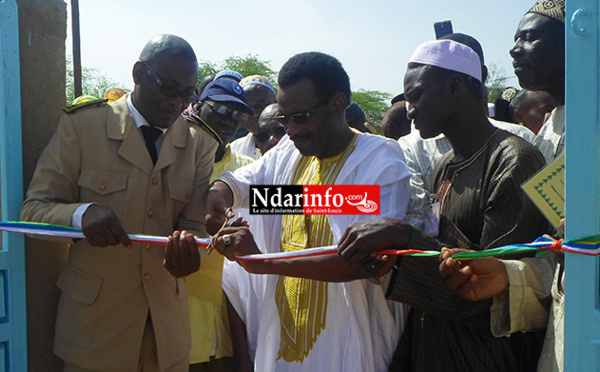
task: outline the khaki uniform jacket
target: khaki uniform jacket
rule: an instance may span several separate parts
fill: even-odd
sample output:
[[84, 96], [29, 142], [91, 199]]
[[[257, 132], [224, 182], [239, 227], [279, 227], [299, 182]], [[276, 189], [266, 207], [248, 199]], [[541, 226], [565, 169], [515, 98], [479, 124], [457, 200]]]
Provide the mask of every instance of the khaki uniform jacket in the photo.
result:
[[[110, 104], [80, 109], [62, 116], [57, 131], [40, 157], [22, 209], [22, 220], [70, 225], [72, 214], [82, 203], [94, 202], [112, 209], [120, 219], [127, 232], [167, 236], [177, 229], [205, 236], [204, 203], [212, 170], [217, 143], [202, 130], [180, 116], [165, 133], [156, 165], [152, 163], [143, 139], [128, 110], [127, 102], [125, 98]], [[58, 308], [54, 352], [66, 362], [91, 370], [136, 371], [142, 337], [149, 314], [154, 328], [160, 371], [187, 357], [189, 349], [189, 323], [184, 279], [175, 279], [163, 266], [164, 246], [134, 243], [132, 250], [120, 245], [101, 248], [90, 246], [85, 239], [71, 244], [68, 263], [57, 284], [62, 291]]]

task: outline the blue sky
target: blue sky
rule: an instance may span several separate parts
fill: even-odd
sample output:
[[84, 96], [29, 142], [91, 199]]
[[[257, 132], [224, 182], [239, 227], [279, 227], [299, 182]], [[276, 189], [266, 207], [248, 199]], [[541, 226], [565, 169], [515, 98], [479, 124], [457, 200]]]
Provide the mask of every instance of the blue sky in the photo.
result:
[[[97, 68], [104, 74], [127, 88], [132, 89], [131, 69], [145, 43], [154, 35], [162, 33], [176, 34], [190, 42], [200, 61], [220, 62], [231, 56], [257, 55], [260, 59], [270, 61], [273, 69], [278, 70], [288, 58], [297, 53], [316, 50], [333, 55], [341, 61], [349, 75], [353, 90], [364, 89], [397, 93], [403, 91], [402, 80], [409, 57], [420, 43], [434, 38], [433, 22], [452, 20], [454, 31], [469, 34], [478, 39], [483, 47], [487, 64], [494, 64], [504, 70], [504, 76], [514, 76], [508, 51], [512, 45], [515, 30], [523, 14], [533, 5], [534, 1], [512, 0], [496, 1], [474, 0], [361, 0], [227, 0], [223, 1], [191, 0], [130, 0], [126, 1], [108, 0], [98, 1], [80, 0], [80, 17], [83, 66]], [[515, 87], [518, 83], [514, 77], [506, 82]], [[71, 54], [70, 38], [67, 39], [67, 53]]]

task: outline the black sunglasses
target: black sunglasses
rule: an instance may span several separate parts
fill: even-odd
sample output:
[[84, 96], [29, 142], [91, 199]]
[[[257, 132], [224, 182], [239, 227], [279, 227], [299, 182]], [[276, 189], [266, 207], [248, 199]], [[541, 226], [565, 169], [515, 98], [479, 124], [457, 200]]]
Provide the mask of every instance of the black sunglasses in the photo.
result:
[[210, 107], [212, 111], [220, 115], [233, 117], [232, 118], [237, 121], [242, 121], [247, 119], [248, 115], [246, 113], [231, 109], [224, 105], [210, 100], [206, 100], [202, 102], [205, 103]]
[[278, 115], [273, 118], [283, 125], [288, 125], [290, 121], [292, 121], [297, 124], [305, 124], [313, 114], [323, 103], [321, 102], [308, 111], [303, 113], [297, 113], [286, 115]]
[[148, 63], [140, 61], [147, 69], [150, 75], [155, 82], [158, 86], [161, 93], [162, 94], [168, 97], [181, 97], [184, 101], [189, 102], [198, 94], [197, 88], [187, 88], [183, 90], [173, 86], [166, 86]]

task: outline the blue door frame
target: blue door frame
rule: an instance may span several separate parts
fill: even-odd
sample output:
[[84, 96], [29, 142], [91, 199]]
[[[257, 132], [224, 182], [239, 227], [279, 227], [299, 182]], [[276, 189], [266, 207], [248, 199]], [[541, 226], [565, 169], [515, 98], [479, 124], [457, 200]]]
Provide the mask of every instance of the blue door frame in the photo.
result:
[[[598, 6], [599, 0], [567, 0], [566, 36], [566, 199], [566, 239], [572, 239], [595, 235], [600, 232], [600, 154], [599, 85]], [[567, 253], [565, 275], [565, 371], [600, 371], [600, 321], [599, 300], [600, 286], [599, 282], [600, 258]]]
[[[2, 220], [19, 220], [21, 204], [23, 199], [23, 188], [21, 122], [20, 80], [17, 6], [15, 0], [2, 0], [0, 4], [0, 57], [3, 61], [0, 65], [0, 171], [2, 215]], [[25, 280], [24, 236], [17, 234], [3, 233], [0, 254], [0, 372], [18, 372], [27, 371]]]
[[[600, 230], [600, 160], [599, 75], [598, 14], [599, 0], [568, 0], [566, 30], [567, 45], [566, 114], [566, 193], [567, 239], [596, 235]], [[0, 176], [3, 220], [18, 220], [23, 196], [22, 173], [21, 123], [18, 23], [17, 6], [15, 0], [0, 1], [0, 49], [2, 61], [0, 68]], [[567, 274], [565, 280], [565, 371], [600, 371], [600, 258], [566, 253]], [[22, 235], [3, 233], [0, 254], [0, 372], [27, 371], [24, 239]]]

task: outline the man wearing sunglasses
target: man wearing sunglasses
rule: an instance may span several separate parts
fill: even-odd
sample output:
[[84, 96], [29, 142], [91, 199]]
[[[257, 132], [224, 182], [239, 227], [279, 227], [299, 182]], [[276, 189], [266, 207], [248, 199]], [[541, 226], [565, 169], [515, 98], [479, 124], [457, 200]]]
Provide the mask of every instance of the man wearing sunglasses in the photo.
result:
[[[247, 263], [225, 262], [223, 287], [240, 321], [232, 322], [232, 335], [244, 335], [234, 341], [244, 351], [235, 353], [244, 366], [260, 371], [387, 371], [404, 320], [396, 316], [404, 309], [398, 304], [388, 306], [381, 286], [368, 281], [360, 268], [352, 268], [336, 255], [291, 259], [274, 262], [258, 261]], [[345, 115], [351, 94], [348, 76], [337, 59], [323, 53], [312, 52], [296, 55], [285, 63], [279, 74], [278, 113], [276, 118], [287, 130], [288, 135], [256, 162], [230, 173], [226, 173], [214, 183], [207, 198], [208, 217], [223, 223], [227, 207], [245, 210], [249, 207], [249, 185], [362, 184], [376, 184], [381, 186], [381, 215], [403, 217], [408, 200], [408, 184], [410, 175], [398, 144], [382, 137], [353, 131], [348, 125]], [[307, 248], [335, 244], [347, 226], [354, 222], [369, 219], [367, 215], [253, 215], [248, 219], [249, 227], [226, 227], [220, 231], [215, 242], [217, 250], [231, 260], [243, 255], [300, 250]], [[247, 329], [237, 332], [233, 327], [245, 324]], [[378, 166], [374, 167], [370, 159], [378, 159]]]
[[[194, 105], [193, 119], [213, 136], [220, 144], [216, 153], [215, 163], [217, 164], [222, 161], [225, 157], [231, 156], [232, 152], [229, 145], [240, 127], [249, 115], [254, 115], [254, 112], [246, 102], [247, 100], [243, 90], [239, 84], [233, 80], [228, 78], [221, 78], [215, 80], [207, 85], [202, 94], [199, 102]], [[212, 174], [218, 173], [221, 174], [227, 170], [233, 170], [237, 168], [219, 170], [218, 166]]]
[[[190, 351], [190, 372], [210, 370], [215, 371], [232, 371], [232, 359], [233, 353], [226, 304], [221, 286], [223, 263], [223, 256], [216, 254], [204, 257], [200, 270], [186, 278], [192, 343]], [[232, 171], [242, 166], [252, 163], [254, 159], [231, 150], [230, 143], [247, 115], [252, 115], [253, 111], [246, 103], [246, 97], [240, 85], [234, 80], [222, 77], [208, 84], [203, 91], [199, 101], [184, 113], [185, 118], [200, 126], [219, 143], [216, 153], [214, 169], [210, 181], [216, 179], [226, 171]], [[207, 225], [207, 230], [212, 233], [211, 228]]]
[[253, 135], [258, 147], [263, 155], [269, 150], [278, 144], [281, 139], [286, 133], [285, 127], [275, 118], [278, 113], [278, 104], [274, 103], [266, 107], [260, 115], [258, 123], [259, 123], [259, 131]]
[[[204, 201], [218, 143], [197, 126], [189, 123], [180, 114], [194, 94], [198, 68], [196, 56], [187, 41], [173, 35], [158, 35], [148, 42], [133, 68], [134, 88], [132, 93], [112, 103], [78, 108], [62, 116], [58, 129], [40, 158], [22, 209], [22, 220], [66, 225], [82, 229], [86, 239], [71, 242], [68, 263], [57, 284], [62, 291], [58, 307], [54, 351], [65, 363], [65, 371], [187, 371], [190, 342], [188, 313], [183, 276], [199, 269], [200, 254], [192, 235], [205, 236]], [[126, 232], [170, 236], [167, 246], [131, 242]]]

